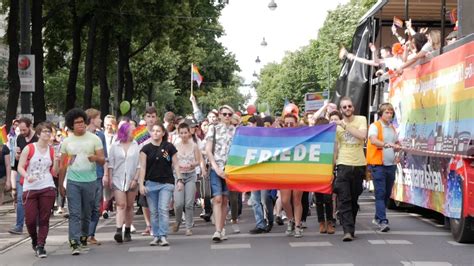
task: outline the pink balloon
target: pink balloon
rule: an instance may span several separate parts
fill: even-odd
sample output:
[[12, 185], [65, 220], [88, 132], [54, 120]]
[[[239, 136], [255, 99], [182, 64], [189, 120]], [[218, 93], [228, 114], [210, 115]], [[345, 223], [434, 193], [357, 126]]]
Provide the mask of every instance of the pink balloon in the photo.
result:
[[253, 115], [257, 110], [256, 106], [254, 105], [248, 105], [247, 109], [247, 113], [250, 115]]

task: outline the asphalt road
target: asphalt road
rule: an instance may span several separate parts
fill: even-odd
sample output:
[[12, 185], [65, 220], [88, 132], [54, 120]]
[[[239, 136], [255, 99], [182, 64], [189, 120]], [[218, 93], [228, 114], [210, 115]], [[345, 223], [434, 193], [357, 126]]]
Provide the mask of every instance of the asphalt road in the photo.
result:
[[[474, 245], [459, 244], [453, 241], [449, 231], [437, 220], [416, 209], [408, 209], [388, 212], [392, 230], [387, 233], [379, 233], [371, 223], [374, 211], [373, 194], [367, 193], [360, 198], [361, 210], [358, 217], [356, 229], [356, 239], [352, 242], [342, 242], [341, 226], [337, 226], [335, 235], [319, 234], [314, 207], [311, 211], [313, 215], [308, 218], [308, 228], [304, 230], [304, 237], [299, 239], [285, 236], [284, 231], [286, 227], [275, 225], [271, 233], [256, 235], [251, 235], [247, 232], [255, 226], [251, 208], [245, 206], [240, 221], [241, 234], [229, 234], [232, 230], [229, 224], [226, 228], [230, 239], [216, 245], [210, 240], [215, 227], [196, 217], [192, 236], [184, 236], [184, 229], [169, 236], [170, 247], [149, 247], [150, 237], [143, 237], [139, 233], [132, 235], [133, 241], [125, 244], [116, 244], [113, 238], [115, 227], [114, 217], [106, 220], [101, 220], [98, 228], [97, 239], [103, 243], [99, 246], [92, 246], [88, 252], [77, 256], [71, 256], [67, 241], [67, 221], [57, 223], [50, 231], [46, 247], [48, 258], [40, 259], [35, 257], [28, 238], [2, 251], [0, 255], [0, 265], [83, 265], [249, 265], [461, 265], [474, 265]], [[136, 216], [134, 224], [139, 231], [144, 229], [143, 216]], [[194, 216], [198, 216], [200, 209], [196, 209]]]

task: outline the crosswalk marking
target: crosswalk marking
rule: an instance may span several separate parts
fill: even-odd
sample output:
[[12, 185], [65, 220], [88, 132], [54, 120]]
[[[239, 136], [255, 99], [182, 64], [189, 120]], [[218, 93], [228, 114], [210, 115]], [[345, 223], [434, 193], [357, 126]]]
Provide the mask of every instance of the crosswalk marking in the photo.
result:
[[211, 249], [215, 250], [226, 249], [247, 249], [251, 248], [251, 245], [249, 244], [213, 244], [212, 246], [211, 244]]
[[[71, 252], [73, 252], [69, 249], [61, 249], [57, 250], [50, 254], [51, 255], [55, 256], [58, 255], [71, 255]], [[82, 254], [88, 254], [89, 252], [89, 250], [83, 250], [79, 253]]]
[[355, 264], [349, 263], [342, 263], [338, 264], [307, 264], [304, 266], [352, 266]]
[[320, 242], [291, 242], [288, 244], [292, 247], [318, 247], [333, 246], [330, 242], [324, 241]]
[[405, 266], [451, 266], [452, 264], [447, 262], [431, 261], [401, 261], [402, 265]]
[[448, 243], [454, 246], [472, 246], [472, 244], [469, 244], [459, 243], [455, 241], [447, 241]]
[[129, 248], [128, 252], [146, 252], [163, 251], [169, 251], [170, 249], [170, 247], [155, 247], [149, 246], [151, 247], [133, 247]]
[[409, 245], [414, 244], [409, 241], [405, 240], [368, 240], [369, 243], [373, 245], [394, 244], [392, 245]]

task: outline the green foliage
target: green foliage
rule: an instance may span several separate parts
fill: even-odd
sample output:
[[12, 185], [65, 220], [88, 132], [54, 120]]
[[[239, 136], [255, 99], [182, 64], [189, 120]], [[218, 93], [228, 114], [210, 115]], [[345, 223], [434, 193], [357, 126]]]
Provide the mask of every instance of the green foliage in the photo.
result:
[[225, 104], [230, 105], [235, 111], [244, 109], [244, 103], [248, 100], [248, 96], [242, 95], [239, 91], [239, 85], [243, 82], [236, 77], [234, 77], [233, 82], [225, 86], [219, 84], [213, 87], [209, 93], [204, 96], [199, 98], [200, 100], [201, 108], [204, 113]]
[[287, 53], [280, 64], [271, 63], [267, 65], [261, 70], [261, 74], [259, 80], [256, 85], [256, 89], [258, 97], [258, 102], [268, 102], [275, 112], [282, 110], [285, 98], [301, 107], [304, 105], [304, 94], [308, 92], [322, 91], [327, 88], [333, 88], [341, 67], [341, 63], [338, 57], [338, 53], [341, 46], [350, 47], [353, 34], [360, 18], [377, 0], [353, 0], [347, 4], [338, 6], [335, 10], [329, 11], [323, 26], [319, 29], [317, 40], [312, 40], [308, 46], [306, 46], [295, 52]]

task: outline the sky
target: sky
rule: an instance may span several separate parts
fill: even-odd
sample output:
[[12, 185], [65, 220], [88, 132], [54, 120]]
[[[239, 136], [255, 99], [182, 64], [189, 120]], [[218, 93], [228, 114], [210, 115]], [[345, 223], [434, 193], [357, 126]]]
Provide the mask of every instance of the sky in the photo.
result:
[[[252, 75], [255, 71], [258, 75], [261, 68], [266, 64], [272, 62], [280, 63], [286, 51], [296, 51], [301, 47], [309, 44], [310, 40], [317, 38], [318, 29], [322, 26], [329, 10], [335, 9], [337, 5], [347, 3], [347, 0], [274, 0], [277, 5], [276, 9], [272, 11], [267, 7], [271, 0], [230, 0], [223, 10], [220, 20], [226, 34], [219, 39], [227, 49], [235, 55], [241, 70], [240, 74], [245, 80], [245, 84], [249, 84], [257, 78]], [[241, 94], [252, 93], [252, 98], [249, 103], [253, 103], [257, 97], [253, 88], [247, 87], [240, 87]], [[266, 48], [260, 45], [264, 37], [268, 44]], [[258, 65], [256, 61], [257, 55], [261, 61]]]

